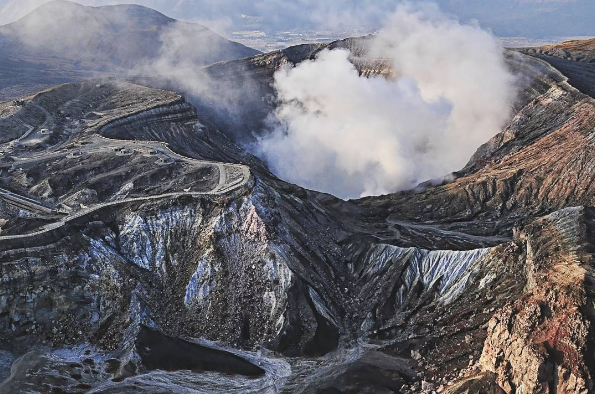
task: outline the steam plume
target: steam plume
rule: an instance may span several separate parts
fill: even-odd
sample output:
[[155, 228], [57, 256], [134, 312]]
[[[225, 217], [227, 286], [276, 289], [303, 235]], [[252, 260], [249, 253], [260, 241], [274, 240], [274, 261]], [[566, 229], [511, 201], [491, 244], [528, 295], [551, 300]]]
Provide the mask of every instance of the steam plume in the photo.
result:
[[260, 141], [259, 149], [274, 171], [283, 178], [313, 189], [329, 192], [344, 198], [383, 194], [410, 188], [423, 181], [438, 178], [462, 168], [476, 149], [499, 131], [508, 117], [514, 97], [514, 77], [507, 71], [502, 54], [503, 50], [492, 36], [475, 25], [461, 25], [431, 4], [417, 6], [406, 4], [398, 7], [379, 36], [374, 40], [369, 52], [375, 57], [388, 59], [394, 68], [394, 77], [362, 77], [350, 60], [350, 53], [344, 50], [324, 51], [313, 61], [304, 62], [293, 68], [280, 70], [275, 76], [275, 85], [280, 103], [275, 113], [273, 133]]

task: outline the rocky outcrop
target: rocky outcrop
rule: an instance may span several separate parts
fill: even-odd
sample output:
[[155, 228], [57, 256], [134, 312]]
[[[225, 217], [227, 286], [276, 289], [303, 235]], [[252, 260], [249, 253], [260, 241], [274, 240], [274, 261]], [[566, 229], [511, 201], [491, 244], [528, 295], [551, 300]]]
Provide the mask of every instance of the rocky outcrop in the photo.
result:
[[573, 40], [564, 42], [560, 44], [549, 45], [533, 48], [524, 48], [522, 51], [532, 55], [544, 55], [552, 57], [555, 57], [576, 62], [595, 63], [595, 39], [588, 39], [586, 40]]
[[491, 319], [487, 328], [488, 334], [480, 361], [483, 368], [496, 374], [496, 382], [508, 393], [589, 393], [594, 389], [592, 381], [593, 367], [593, 308], [591, 298], [595, 289], [593, 279], [593, 237], [595, 229], [595, 212], [590, 208], [569, 208], [537, 220], [519, 233], [518, 240], [527, 250], [526, 261], [527, 287], [519, 300], [506, 306]]

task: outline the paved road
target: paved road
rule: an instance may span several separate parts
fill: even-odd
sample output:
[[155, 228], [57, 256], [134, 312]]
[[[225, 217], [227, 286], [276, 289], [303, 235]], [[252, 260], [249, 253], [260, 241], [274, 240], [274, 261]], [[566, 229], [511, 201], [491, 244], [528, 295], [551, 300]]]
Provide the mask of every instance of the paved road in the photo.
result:
[[45, 128], [50, 121], [51, 119], [51, 114], [44, 108], [32, 102], [30, 102], [27, 104], [35, 107], [44, 113], [45, 119], [44, 123], [41, 126], [37, 127], [32, 126], [19, 119], [24, 126], [28, 128], [27, 132], [24, 133], [21, 137], [17, 139], [18, 142], [22, 142], [30, 136], [34, 130], [36, 130], [40, 131]]
[[[241, 177], [230, 183], [220, 182], [213, 190], [206, 192], [179, 192], [162, 194], [153, 196], [132, 198], [125, 199], [104, 203], [94, 205], [66, 217], [62, 220], [45, 226], [40, 230], [34, 233], [17, 235], [4, 236], [0, 236], [0, 242], [4, 240], [24, 239], [44, 234], [61, 227], [76, 219], [90, 214], [103, 208], [135, 202], [143, 202], [167, 198], [175, 198], [185, 196], [199, 197], [211, 195], [221, 195], [244, 186], [248, 182], [250, 175], [250, 171], [247, 166], [230, 164], [220, 164], [220, 174], [226, 174], [229, 168], [235, 168], [241, 171]], [[222, 175], [220, 179], [225, 177], [228, 175]]]
[[29, 136], [35, 129], [36, 128], [32, 126], [23, 122], [23, 121], [19, 119], [24, 126], [28, 128], [28, 129], [21, 137], [16, 140], [17, 142], [21, 142], [25, 139], [29, 137]]
[[[153, 155], [158, 159], [162, 157], [204, 165], [214, 165], [218, 167], [219, 173], [218, 184], [209, 192], [175, 192], [151, 196], [131, 198], [96, 204], [65, 217], [60, 221], [46, 225], [35, 233], [5, 236], [0, 236], [0, 243], [4, 240], [24, 239], [41, 235], [61, 227], [76, 219], [83, 217], [103, 208], [135, 202], [142, 202], [168, 198], [175, 198], [185, 196], [191, 196], [196, 197], [223, 194], [240, 188], [246, 184], [250, 177], [250, 168], [244, 165], [199, 160], [181, 155], [171, 150], [166, 142], [154, 141], [117, 140], [96, 135], [92, 144], [82, 146], [66, 151], [38, 155], [21, 159], [14, 163], [13, 168], [25, 164], [30, 164], [58, 157], [70, 155], [74, 152], [85, 153], [96, 153], [109, 150], [114, 153], [114, 148], [125, 149], [141, 149], [157, 152]], [[0, 189], [0, 197], [8, 195], [8, 199], [16, 202], [37, 211], [50, 210], [52, 214], [56, 212], [29, 198]], [[27, 138], [35, 128], [31, 128], [19, 141]], [[41, 108], [49, 116], [45, 109]], [[44, 124], [48, 122], [49, 117]]]

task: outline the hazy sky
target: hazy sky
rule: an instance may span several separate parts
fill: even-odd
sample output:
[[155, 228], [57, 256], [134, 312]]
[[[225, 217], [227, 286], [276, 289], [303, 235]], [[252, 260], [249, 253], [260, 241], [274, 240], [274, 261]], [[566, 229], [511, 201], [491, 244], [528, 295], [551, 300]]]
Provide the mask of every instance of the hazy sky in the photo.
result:
[[[273, 31], [294, 28], [342, 29], [358, 25], [381, 24], [385, 16], [393, 11], [400, 0], [205, 0], [77, 0], [77, 2], [88, 5], [101, 5], [123, 3], [134, 3], [151, 7], [173, 18], [202, 23], [222, 33], [243, 29]], [[492, 30], [496, 34], [502, 36], [521, 36], [540, 38], [556, 36], [595, 35], [595, 7], [594, 0], [434, 0], [441, 4], [442, 9], [457, 16], [463, 23], [476, 18], [482, 27]], [[0, 24], [8, 23], [17, 19], [49, 0], [0, 0]]]

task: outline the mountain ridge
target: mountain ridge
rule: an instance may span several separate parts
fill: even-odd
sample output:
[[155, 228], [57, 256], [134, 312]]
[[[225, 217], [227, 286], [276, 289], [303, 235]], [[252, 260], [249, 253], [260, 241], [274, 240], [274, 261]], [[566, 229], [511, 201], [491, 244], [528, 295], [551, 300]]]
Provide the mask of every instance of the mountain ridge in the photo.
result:
[[135, 5], [116, 5], [97, 7], [90, 7], [63, 0], [58, 0], [45, 4], [16, 22], [0, 27], [0, 52], [3, 56], [0, 62], [0, 87], [0, 97], [7, 99], [33, 92], [22, 90], [23, 85], [38, 90], [40, 86], [47, 86], [106, 75], [125, 75], [131, 71], [140, 71], [143, 66], [169, 56], [172, 63], [179, 62], [182, 50], [187, 61], [202, 65], [255, 55], [259, 52], [235, 42], [227, 40], [201, 25], [177, 21], [147, 7]]

